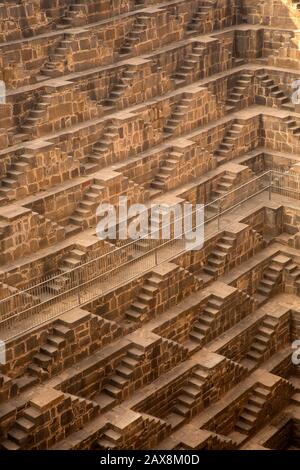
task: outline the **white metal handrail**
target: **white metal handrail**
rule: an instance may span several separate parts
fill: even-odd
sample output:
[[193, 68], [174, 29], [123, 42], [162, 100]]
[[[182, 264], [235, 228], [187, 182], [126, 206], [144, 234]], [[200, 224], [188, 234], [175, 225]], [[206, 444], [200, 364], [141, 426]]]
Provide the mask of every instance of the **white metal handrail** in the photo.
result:
[[[99, 293], [88, 295], [84, 293], [84, 289], [92, 289], [92, 284], [104, 282], [108, 279], [113, 279], [122, 269], [142, 260], [148, 261], [143, 270], [131, 275], [126, 271], [126, 282], [145, 274], [159, 263], [173, 258], [188, 250], [185, 248], [159, 261], [158, 256], [159, 251], [178, 242], [176, 237], [166, 241], [156, 240], [160, 245], [150, 243], [149, 250], [131, 259], [126, 259], [122, 263], [122, 256], [118, 255], [123, 252], [128, 253], [136, 248], [137, 241], [132, 241], [125, 245], [79, 266], [61, 275], [54, 276], [48, 280], [19, 292], [0, 301], [0, 313], [1, 305], [4, 306], [18, 298], [22, 301], [26, 295], [34, 296], [33, 291], [47, 289], [47, 283], [55, 282], [55, 280], [68, 276], [71, 280], [71, 287], [58, 294], [37, 303], [29, 307], [11, 314], [0, 321], [0, 338], [6, 340], [11, 339], [19, 335], [14, 327], [25, 322], [22, 332], [42, 324], [76, 307], [81, 307], [102, 295], [108, 294], [112, 290], [116, 289], [119, 285], [124, 284], [124, 277], [114, 285], [110, 284]], [[204, 222], [206, 224], [219, 219], [222, 215], [257, 195], [267, 190], [271, 193], [273, 186], [276, 190], [280, 187], [272, 184], [273, 173], [283, 176], [289, 176], [289, 174], [273, 170], [269, 170], [243, 184], [204, 206], [204, 210], [213, 204], [218, 203], [219, 209], [218, 213]], [[263, 182], [263, 187], [226, 208], [222, 210], [220, 204], [234, 193], [243, 193], [242, 189], [261, 181]], [[106, 263], [110, 268], [103, 272], [95, 271], [91, 278], [83, 279], [90, 268], [96, 264], [101, 265], [101, 260], [115, 259], [119, 256], [121, 262], [116, 266], [111, 268], [114, 263]], [[145, 235], [144, 239], [150, 240]]]

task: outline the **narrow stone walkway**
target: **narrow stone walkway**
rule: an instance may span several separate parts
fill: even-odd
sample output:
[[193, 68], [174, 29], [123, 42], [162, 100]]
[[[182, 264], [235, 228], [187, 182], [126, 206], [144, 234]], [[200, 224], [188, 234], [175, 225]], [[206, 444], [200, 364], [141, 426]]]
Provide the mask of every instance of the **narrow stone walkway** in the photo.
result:
[[[79, 306], [82, 307], [92, 301], [115, 290], [119, 287], [151, 271], [156, 265], [166, 261], [170, 261], [186, 251], [186, 246], [184, 240], [166, 241], [165, 246], [151, 252], [132, 260], [108, 273], [102, 274], [97, 278], [87, 282], [79, 288], [74, 288], [74, 292], [68, 292], [63, 294], [58, 298], [44, 301], [44, 309], [43, 304], [39, 304], [31, 308], [25, 312], [11, 317], [0, 324], [0, 339], [6, 341], [22, 333], [57, 317], [63, 313]], [[214, 235], [232, 227], [233, 224], [238, 222], [256, 209], [266, 206], [271, 207], [277, 207], [283, 204], [288, 205], [295, 205], [295, 200], [276, 194], [272, 194], [272, 200], [269, 199], [269, 191], [267, 190], [262, 193], [249, 199], [232, 209], [227, 211], [219, 217], [205, 223], [205, 240]]]

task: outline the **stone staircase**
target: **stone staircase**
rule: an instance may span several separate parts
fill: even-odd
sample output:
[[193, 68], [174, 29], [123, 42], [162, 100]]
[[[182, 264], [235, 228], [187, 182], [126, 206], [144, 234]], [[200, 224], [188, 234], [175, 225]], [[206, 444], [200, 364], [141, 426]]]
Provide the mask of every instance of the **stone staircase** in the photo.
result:
[[122, 434], [118, 431], [110, 427], [104, 431], [100, 438], [100, 439], [97, 440], [96, 445], [100, 450], [116, 450], [120, 448], [120, 444], [122, 439]]
[[[34, 440], [35, 434], [39, 432], [39, 429], [43, 428], [43, 424], [45, 420], [45, 411], [31, 403], [29, 406], [18, 412], [18, 416], [15, 422], [7, 434], [7, 437], [0, 444], [0, 450], [21, 450], [26, 449], [34, 444]], [[91, 418], [98, 414], [99, 405], [88, 399], [79, 397], [67, 393], [65, 394], [65, 399], [70, 399], [70, 406], [69, 410], [72, 414], [74, 420], [76, 420], [76, 415], [84, 414], [87, 415]], [[63, 405], [68, 403], [66, 400]], [[66, 431], [67, 435], [70, 431]]]
[[291, 262], [286, 268], [287, 271], [289, 275], [293, 280], [293, 282], [296, 288], [296, 292], [299, 293], [300, 291], [300, 270], [299, 265], [293, 262]]
[[[170, 339], [165, 339], [164, 337], [163, 342], [165, 347], [166, 346], [167, 347], [169, 356], [173, 358], [174, 364], [176, 363], [180, 363], [186, 359], [189, 355], [189, 349], [186, 345], [182, 344], [179, 343]], [[180, 354], [180, 358], [178, 358], [178, 353]]]
[[31, 363], [27, 369], [29, 374], [36, 376], [42, 379], [47, 378], [49, 373], [49, 370], [53, 365], [58, 355], [60, 350], [66, 346], [72, 336], [72, 330], [59, 320], [56, 321], [48, 334], [44, 343], [40, 348], [39, 352], [34, 355]]
[[180, 426], [184, 420], [188, 418], [191, 414], [191, 409], [195, 406], [197, 399], [201, 397], [203, 393], [203, 387], [209, 375], [207, 371], [199, 367], [193, 371], [185, 386], [181, 390], [180, 394], [178, 395], [170, 413], [164, 418], [167, 422], [171, 424], [172, 430], [173, 430]]
[[260, 384], [253, 389], [248, 399], [248, 401], [241, 412], [235, 425], [235, 430], [240, 433], [248, 435], [252, 433], [256, 426], [257, 422], [264, 410], [264, 408], [272, 391], [272, 390], [264, 385]]
[[182, 158], [183, 154], [177, 151], [173, 151], [168, 154], [168, 158], [163, 161], [163, 165], [160, 168], [154, 179], [151, 183], [151, 188], [154, 192], [152, 191], [150, 195], [151, 198], [158, 195], [158, 194], [167, 191], [167, 184], [172, 175], [176, 170], [176, 168]]
[[43, 215], [33, 211], [32, 212], [33, 215], [37, 215], [38, 219], [38, 232], [39, 242], [41, 247], [45, 245], [44, 244], [45, 233], [50, 233], [54, 234], [57, 241], [64, 240], [66, 237], [66, 229], [58, 223], [48, 218]]
[[204, 272], [216, 278], [222, 273], [225, 267], [227, 259], [229, 254], [233, 248], [235, 242], [235, 238], [229, 233], [225, 233], [216, 244], [215, 248], [211, 252], [207, 260], [206, 266], [203, 268]]
[[171, 117], [168, 119], [166, 124], [164, 127], [164, 131], [166, 135], [170, 135], [174, 134], [180, 124], [186, 117], [191, 105], [192, 99], [191, 97], [185, 97], [180, 100], [180, 101], [178, 105], [176, 105], [175, 110], [171, 113]]
[[136, 369], [144, 360], [144, 351], [133, 346], [128, 349], [126, 355], [122, 359], [108, 379], [107, 383], [103, 387], [100, 393], [94, 397], [94, 401], [99, 404], [102, 411], [108, 408], [121, 399], [124, 387], [128, 386]]
[[239, 76], [239, 77], [236, 83], [227, 100], [226, 101], [226, 105], [230, 111], [235, 110], [237, 110], [241, 108], [242, 101], [245, 96], [247, 95], [247, 91], [251, 85], [252, 81], [253, 75], [245, 73], [244, 73]]
[[68, 223], [66, 227], [66, 235], [69, 236], [73, 235], [85, 229], [96, 225], [97, 219], [96, 210], [98, 206], [105, 196], [106, 192], [105, 187], [94, 182], [89, 189], [84, 195], [83, 199], [70, 218]]
[[212, 339], [210, 332], [212, 328], [214, 322], [218, 316], [220, 312], [222, 305], [222, 300], [215, 295], [212, 295], [209, 299], [207, 304], [203, 311], [198, 315], [197, 320], [193, 325], [193, 327], [189, 335], [190, 339], [198, 344], [202, 345], [206, 343]]
[[257, 77], [264, 91], [266, 97], [270, 96], [270, 97], [274, 99], [278, 106], [290, 111], [294, 111], [294, 105], [290, 101], [290, 99], [286, 95], [274, 81], [274, 80], [270, 78], [268, 74], [264, 74], [262, 75], [258, 75]]
[[41, 413], [38, 409], [33, 406], [30, 406], [22, 412], [20, 417], [17, 418], [12, 428], [8, 431], [6, 439], [0, 442], [0, 449], [9, 451], [10, 450], [21, 450], [21, 448], [25, 448], [27, 442], [29, 441], [30, 433], [37, 425], [39, 417]]
[[171, 425], [165, 421], [165, 420], [152, 415], [149, 415], [139, 412], [143, 419], [144, 427], [145, 432], [143, 432], [140, 448], [147, 448], [147, 443], [151, 437], [155, 439], [158, 435], [167, 436], [171, 431]]
[[[236, 180], [237, 175], [228, 171], [226, 171], [220, 178], [217, 182], [217, 185], [214, 191], [212, 191], [213, 201], [220, 198], [226, 194], [234, 188]], [[209, 205], [209, 210], [214, 212], [216, 214], [218, 213], [219, 207], [218, 202]]]
[[214, 153], [214, 155], [217, 160], [218, 165], [219, 165], [227, 161], [232, 159], [232, 152], [238, 142], [238, 140], [241, 136], [244, 126], [234, 121], [232, 125], [226, 133], [218, 149]]
[[174, 79], [176, 85], [181, 86], [185, 85], [188, 83], [192, 82], [195, 74], [195, 69], [200, 66], [200, 62], [203, 57], [205, 51], [205, 47], [198, 44], [193, 47], [192, 51], [184, 60], [182, 65], [180, 66], [178, 71], [174, 74], [172, 78]]
[[139, 43], [141, 35], [144, 33], [147, 28], [147, 23], [150, 17], [143, 15], [138, 15], [135, 21], [132, 29], [126, 37], [119, 51], [119, 55], [122, 59], [127, 57], [131, 55], [135, 46]]
[[187, 27], [187, 34], [190, 35], [200, 33], [202, 32], [201, 27], [212, 11], [213, 11], [216, 1], [212, 0], [202, 0], [198, 9], [196, 13], [192, 18]]
[[117, 109], [122, 97], [124, 94], [132, 84], [136, 74], [135, 70], [126, 69], [123, 74], [119, 81], [113, 86], [109, 94], [108, 98], [103, 101], [103, 105], [112, 109], [112, 110]]
[[64, 27], [69, 26], [74, 27], [81, 26], [86, 24], [87, 2], [85, 2], [81, 0], [73, 0], [69, 5], [68, 9], [67, 9], [63, 18], [62, 19], [62, 26]]
[[23, 132], [31, 136], [33, 136], [34, 131], [40, 120], [46, 113], [47, 109], [51, 102], [52, 98], [51, 94], [44, 93], [42, 94], [32, 110], [30, 111], [28, 116], [25, 120], [21, 127]]
[[250, 348], [247, 353], [245, 359], [241, 361], [241, 363], [251, 369], [257, 366], [263, 359], [263, 357], [269, 346], [279, 321], [270, 317], [266, 317], [261, 324], [258, 329], [251, 344]]
[[85, 256], [86, 256], [86, 252], [83, 251], [78, 248], [73, 248], [63, 260], [61, 264], [58, 269], [58, 277], [54, 277], [52, 281], [47, 282], [47, 289], [51, 294], [58, 295], [66, 290], [66, 289], [70, 283], [70, 278], [67, 274], [70, 270], [75, 268], [81, 265]]
[[155, 297], [159, 291], [161, 283], [163, 282], [163, 277], [156, 273], [150, 276], [145, 282], [141, 288], [139, 293], [134, 301], [131, 305], [129, 309], [125, 313], [125, 317], [129, 320], [135, 322], [142, 322], [147, 316], [151, 308], [155, 302]]
[[260, 306], [267, 301], [270, 297], [276, 293], [280, 283], [282, 276], [282, 272], [284, 267], [280, 261], [277, 261], [276, 257], [271, 260], [270, 264], [266, 270], [263, 274], [262, 278], [259, 283], [256, 290], [255, 296], [254, 296], [257, 301]]
[[[0, 282], [0, 318], [3, 319], [8, 318], [16, 313], [27, 309], [36, 304], [40, 303], [40, 298], [31, 294], [31, 292], [21, 291], [15, 287], [5, 284], [7, 283]], [[1, 374], [0, 376], [0, 383], [1, 381]]]
[[93, 151], [91, 155], [87, 157], [86, 161], [82, 165], [83, 171], [86, 175], [94, 172], [114, 162], [112, 153], [114, 141], [119, 137], [118, 127], [111, 124], [105, 130], [98, 143], [93, 146]]
[[40, 72], [43, 75], [50, 78], [54, 78], [63, 75], [67, 61], [67, 56], [72, 46], [72, 41], [71, 36], [66, 33], [63, 40], [60, 41], [53, 54], [50, 55], [49, 60], [45, 62]]
[[15, 199], [21, 190], [21, 194], [26, 194], [23, 187], [26, 183], [25, 174], [31, 167], [33, 156], [29, 154], [24, 154], [14, 159], [13, 159], [12, 163], [6, 173], [5, 177], [1, 179], [0, 186], [0, 206], [5, 204], [7, 201]]
[[254, 305], [255, 303], [254, 299], [253, 298], [250, 294], [247, 293], [247, 291], [237, 288], [239, 298], [240, 302], [240, 306], [241, 305], [245, 302], [246, 302], [251, 305]]
[[264, 237], [261, 233], [256, 230], [251, 228], [250, 232], [252, 236], [255, 241], [255, 246], [259, 246], [263, 247], [265, 243], [265, 241]]
[[289, 116], [288, 117], [283, 119], [287, 127], [288, 131], [292, 133], [295, 137], [299, 138], [300, 136], [300, 127], [297, 123], [297, 122], [293, 117]]

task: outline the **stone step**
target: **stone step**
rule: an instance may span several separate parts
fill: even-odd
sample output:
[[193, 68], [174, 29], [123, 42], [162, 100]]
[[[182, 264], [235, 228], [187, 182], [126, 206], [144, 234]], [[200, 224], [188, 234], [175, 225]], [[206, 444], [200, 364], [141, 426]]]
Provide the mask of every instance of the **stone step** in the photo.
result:
[[202, 323], [199, 321], [194, 323], [192, 333], [200, 334], [200, 336], [204, 337], [206, 333], [209, 329], [209, 325]]
[[201, 388], [203, 386], [204, 380], [201, 378], [196, 377], [198, 376], [194, 376], [189, 379], [189, 384], [191, 384], [198, 388]]
[[244, 411], [240, 414], [239, 419], [240, 420], [244, 422], [249, 423], [251, 425], [253, 425], [254, 424], [256, 420], [256, 416], [247, 412], [245, 408], [244, 407]]
[[125, 316], [131, 321], [136, 321], [140, 320], [141, 316], [141, 312], [139, 312], [133, 309], [129, 309], [125, 312]]
[[41, 353], [52, 358], [56, 356], [58, 353], [58, 349], [54, 346], [50, 344], [44, 344], [40, 349]]
[[274, 281], [267, 278], [263, 278], [262, 280], [261, 278], [260, 284], [264, 286], [268, 289], [272, 289], [274, 287], [275, 283]]
[[142, 302], [141, 303], [149, 304], [153, 299], [153, 297], [146, 292], [143, 292], [143, 288], [142, 287], [142, 291], [138, 296], [138, 300]]
[[205, 338], [204, 334], [202, 334], [192, 330], [189, 334], [189, 336], [190, 338], [198, 343], [202, 343], [203, 339]]
[[192, 406], [194, 402], [194, 398], [191, 396], [185, 393], [182, 393], [177, 397], [178, 403], [187, 407], [191, 407]]
[[24, 417], [21, 417], [17, 419], [15, 423], [15, 426], [19, 428], [26, 433], [27, 433], [33, 430], [31, 429], [34, 429], [35, 425], [33, 422], [28, 419]]
[[30, 375], [31, 374], [24, 373], [22, 376], [16, 379], [16, 384], [20, 393], [21, 393], [29, 388], [33, 387], [35, 385], [39, 382], [39, 380], [37, 376], [38, 374], [34, 373], [34, 376]]
[[143, 287], [143, 291], [145, 291], [149, 296], [149, 297], [153, 298], [153, 295], [160, 289], [157, 286], [146, 283]]
[[253, 394], [259, 397], [260, 398], [266, 399], [270, 393], [270, 390], [262, 387], [263, 386], [259, 386], [254, 389]]
[[257, 417], [259, 414], [261, 410], [262, 409], [258, 406], [254, 404], [247, 403], [245, 407], [245, 409], [247, 412], [247, 413], [251, 415], [251, 414], [255, 417]]
[[127, 364], [123, 361], [118, 367], [117, 365], [116, 371], [117, 373], [127, 379], [129, 379], [133, 372], [133, 368], [130, 367], [126, 365]]
[[198, 388], [200, 387], [197, 387], [192, 383], [189, 381], [188, 385], [184, 386], [182, 390], [184, 394], [186, 394], [190, 396], [195, 399], [196, 398], [201, 394], [201, 389]]
[[256, 337], [253, 343], [252, 342], [251, 349], [255, 351], [256, 351], [261, 354], [265, 352], [267, 348], [267, 346], [258, 342], [257, 340], [256, 342]]
[[239, 431], [243, 433], [248, 434], [251, 429], [251, 425], [247, 423], [240, 420], [238, 420], [235, 426]]
[[[144, 355], [145, 355], [144, 351], [141, 350], [135, 347], [131, 347], [127, 352], [127, 355], [131, 360], [140, 361], [144, 359]], [[127, 358], [126, 359], [127, 361]]]
[[31, 374], [36, 377], [36, 376], [39, 377], [43, 376], [45, 372], [43, 368], [34, 363], [30, 364], [29, 364], [27, 368], [29, 374]]
[[273, 331], [273, 330], [278, 324], [278, 320], [277, 320], [273, 318], [267, 318], [269, 317], [265, 318], [264, 317], [263, 323], [264, 327], [269, 328]]
[[118, 374], [115, 374], [111, 376], [109, 380], [112, 385], [120, 389], [122, 389], [127, 383], [127, 379], [124, 377]]
[[97, 440], [97, 445], [101, 448], [102, 448], [106, 450], [112, 450], [117, 448], [117, 443], [113, 443], [111, 440], [107, 439], [104, 437], [100, 438], [102, 439]]
[[116, 386], [111, 384], [108, 384], [104, 386], [103, 391], [109, 395], [114, 398], [118, 398], [121, 394], [121, 390], [117, 387]]
[[217, 308], [213, 307], [212, 307], [208, 305], [209, 306], [205, 307], [205, 313], [213, 319], [215, 316], [219, 311]]
[[1, 441], [0, 445], [0, 449], [8, 451], [11, 451], [20, 450], [21, 448], [18, 444], [13, 441], [9, 439], [4, 439], [6, 440]]
[[203, 268], [205, 272], [209, 274], [214, 277], [217, 275], [217, 268], [213, 266], [208, 266], [208, 265]]
[[260, 284], [257, 289], [257, 291], [263, 295], [267, 296], [268, 297], [270, 295], [271, 291], [272, 290], [268, 287], [264, 286]]
[[183, 416], [179, 414], [176, 412], [170, 412], [172, 413], [168, 413], [168, 415], [163, 418], [171, 427], [172, 431], [174, 431], [181, 426], [181, 425], [185, 419], [185, 416]]
[[256, 362], [260, 361], [262, 356], [261, 354], [256, 351], [253, 351], [251, 348], [247, 353], [247, 358], [248, 358]]
[[133, 309], [139, 312], [144, 313], [148, 310], [148, 305], [143, 303], [136, 300], [136, 301], [133, 302], [131, 306]]
[[54, 335], [50, 335], [47, 337], [47, 341], [51, 346], [52, 344], [55, 348], [59, 349], [63, 348], [66, 344], [66, 339], [60, 336]]
[[255, 339], [259, 342], [265, 345], [268, 344], [269, 338], [268, 336], [264, 336], [259, 334], [255, 336]]
[[23, 417], [24, 417], [30, 421], [37, 425], [41, 424], [43, 417], [42, 413], [36, 408], [35, 408], [32, 406], [30, 406], [23, 411]]
[[259, 329], [259, 334], [262, 336], [267, 336], [265, 337], [270, 338], [270, 336], [274, 334], [274, 330], [273, 330], [270, 328], [264, 326], [260, 326]]
[[116, 400], [115, 398], [111, 396], [106, 393], [101, 392], [92, 399], [100, 406], [101, 413], [102, 412], [106, 411], [109, 409], [115, 404]]
[[206, 310], [204, 310], [200, 315], [199, 320], [200, 322], [209, 327], [210, 327], [215, 318], [216, 317], [209, 314], [206, 314]]
[[181, 403], [176, 403], [173, 408], [173, 411], [181, 416], [182, 416], [186, 417], [189, 413], [189, 407]]
[[7, 435], [9, 439], [10, 440], [16, 443], [17, 445], [22, 446], [25, 444], [28, 439], [28, 434], [21, 429], [19, 429], [15, 427], [8, 432]]
[[72, 335], [72, 330], [64, 325], [62, 324], [55, 324], [53, 327], [53, 331], [54, 335], [56, 335], [62, 337], [66, 339]]
[[122, 360], [121, 365], [132, 371], [138, 366], [139, 362], [137, 359], [127, 356], [125, 356]]

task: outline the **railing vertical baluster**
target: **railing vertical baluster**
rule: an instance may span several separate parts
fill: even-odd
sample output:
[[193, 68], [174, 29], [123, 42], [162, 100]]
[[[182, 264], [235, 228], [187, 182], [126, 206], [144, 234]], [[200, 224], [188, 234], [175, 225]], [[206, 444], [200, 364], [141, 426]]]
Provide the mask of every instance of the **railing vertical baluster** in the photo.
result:
[[[103, 255], [94, 257], [89, 261], [65, 273], [42, 277], [42, 282], [30, 285], [1, 300], [0, 305], [0, 328], [1, 334], [15, 335], [15, 329], [20, 321], [27, 320], [33, 326], [63, 313], [77, 304], [80, 306], [95, 296], [96, 288], [91, 288], [95, 282], [102, 284], [102, 293], [108, 292], [111, 288], [110, 282], [115, 273], [117, 282], [122, 283], [121, 267], [127, 266], [128, 278], [133, 278], [146, 271], [159, 264], [162, 260], [170, 259], [175, 255], [176, 239], [173, 234], [169, 240], [160, 240], [146, 239], [146, 251], [143, 243], [132, 240], [117, 244], [113, 250], [106, 251]], [[221, 216], [257, 195], [268, 191], [270, 201], [274, 192], [291, 197], [298, 197], [300, 177], [295, 173], [286, 173], [275, 170], [270, 170], [254, 178], [203, 207], [207, 208], [213, 203], [218, 205], [218, 213], [206, 220], [204, 224], [217, 220], [218, 232], [221, 228]], [[60, 288], [59, 293], [54, 293], [48, 297], [54, 290], [49, 288], [53, 283]], [[184, 244], [180, 243], [180, 252], [185, 251]], [[241, 194], [246, 194], [241, 199], [236, 196]], [[164, 250], [161, 257], [159, 251]]]

